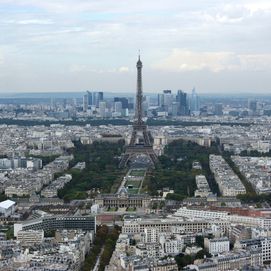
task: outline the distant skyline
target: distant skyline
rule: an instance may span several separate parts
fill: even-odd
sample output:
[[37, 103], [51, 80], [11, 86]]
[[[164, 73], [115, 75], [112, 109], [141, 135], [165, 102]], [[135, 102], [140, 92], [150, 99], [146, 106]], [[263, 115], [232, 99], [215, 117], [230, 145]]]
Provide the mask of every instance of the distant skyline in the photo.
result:
[[136, 63], [139, 48], [143, 65], [143, 92], [159, 92], [163, 89], [182, 89], [188, 92], [195, 86], [198, 93], [221, 93], [226, 94], [259, 93], [268, 94], [271, 90], [271, 0], [206, 0], [200, 1], [164, 0], [118, 0], [0, 0], [0, 93], [9, 92], [69, 92], [89, 90], [100, 90], [110, 92], [134, 92], [136, 87]]

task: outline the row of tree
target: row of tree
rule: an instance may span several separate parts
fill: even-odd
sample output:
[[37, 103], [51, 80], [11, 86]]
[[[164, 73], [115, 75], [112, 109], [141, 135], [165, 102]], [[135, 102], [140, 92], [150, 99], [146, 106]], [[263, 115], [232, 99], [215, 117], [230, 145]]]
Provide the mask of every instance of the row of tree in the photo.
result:
[[119, 233], [120, 235], [121, 229], [117, 226], [115, 226], [112, 231], [108, 233], [101, 256], [100, 260], [99, 271], [104, 271], [106, 266], [107, 265], [109, 264], [111, 257], [115, 249], [116, 243], [118, 239]]
[[[77, 125], [82, 126], [89, 124], [93, 126], [108, 125], [128, 125], [132, 123], [127, 119], [96, 119], [90, 118], [84, 121], [78, 120], [75, 118], [71, 120], [47, 121], [49, 120], [28, 120], [6, 119], [0, 119], [0, 124], [27, 126], [42, 125], [49, 126], [52, 124]], [[152, 119], [148, 119], [146, 124], [150, 126], [166, 126], [170, 125], [177, 126], [196, 126], [211, 125], [218, 124], [217, 122], [192, 122], [194, 121], [188, 122], [183, 122], [185, 121], [166, 119], [168, 120]], [[223, 123], [219, 123], [219, 124], [231, 126], [235, 125], [244, 126], [248, 126], [251, 124], [241, 123], [243, 122], [237, 123], [230, 123], [227, 122]]]
[[239, 178], [245, 187], [246, 191], [246, 194], [249, 195], [255, 196], [256, 194], [254, 189], [252, 185], [240, 171], [239, 169], [232, 160], [230, 156], [224, 154], [223, 157], [225, 160], [229, 165], [233, 171]]
[[7, 119], [0, 119], [0, 124], [12, 125], [27, 126], [31, 126], [40, 125], [49, 126], [52, 124], [63, 124], [68, 126], [71, 125], [75, 125], [84, 126], [88, 124], [93, 125], [91, 126], [110, 125], [127, 125], [131, 122], [125, 119], [89, 119], [85, 121], [80, 121], [75, 119], [73, 120], [52, 121], [44, 120], [27, 120]]
[[120, 228], [117, 226], [110, 230], [106, 225], [102, 225], [97, 227], [97, 231], [91, 248], [89, 253], [86, 256], [84, 264], [82, 268], [83, 271], [88, 271], [93, 269], [96, 263], [99, 256], [100, 254], [100, 260], [99, 271], [102, 271], [109, 262], [113, 252], [115, 248], [116, 242], [118, 238], [120, 232]]
[[147, 121], [147, 125], [152, 126], [170, 126], [168, 125], [177, 126], [202, 126], [218, 124], [222, 125], [231, 126], [237, 125], [242, 126], [248, 126], [251, 124], [239, 122], [216, 122], [215, 121], [211, 122], [203, 122], [191, 121], [173, 120], [170, 118], [167, 119], [148, 119]]

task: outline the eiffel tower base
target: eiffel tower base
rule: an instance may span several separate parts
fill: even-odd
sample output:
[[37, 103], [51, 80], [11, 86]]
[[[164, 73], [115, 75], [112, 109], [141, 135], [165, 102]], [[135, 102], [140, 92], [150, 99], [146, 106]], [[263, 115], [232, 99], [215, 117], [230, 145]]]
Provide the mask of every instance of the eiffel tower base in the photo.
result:
[[127, 147], [125, 152], [121, 159], [119, 166], [119, 168], [123, 168], [127, 166], [127, 164], [131, 159], [137, 155], [144, 155], [148, 156], [150, 161], [151, 161], [153, 168], [158, 163], [158, 159], [152, 147], [153, 146], [146, 146], [142, 145], [144, 146], [129, 146]]

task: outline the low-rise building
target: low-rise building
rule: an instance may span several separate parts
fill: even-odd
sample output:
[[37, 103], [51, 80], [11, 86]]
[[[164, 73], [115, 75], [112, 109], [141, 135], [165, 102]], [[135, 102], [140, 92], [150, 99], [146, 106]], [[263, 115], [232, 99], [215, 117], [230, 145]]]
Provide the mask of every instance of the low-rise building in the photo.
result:
[[233, 171], [228, 164], [221, 155], [210, 155], [209, 158], [210, 169], [214, 175], [216, 181], [219, 187], [220, 191], [223, 196], [235, 196], [239, 194], [245, 194], [246, 190], [244, 186], [239, 178]]
[[209, 253], [214, 255], [219, 254], [225, 252], [229, 252], [230, 248], [230, 243], [228, 238], [227, 237], [223, 237], [221, 238], [216, 238], [212, 239], [204, 238], [204, 246], [208, 251]]
[[125, 219], [122, 228], [122, 232], [126, 234], [138, 234], [143, 233], [146, 228], [155, 228], [161, 233], [166, 233], [172, 231], [172, 232], [180, 234], [195, 233], [208, 231], [214, 224], [221, 228], [222, 232], [226, 232], [228, 230], [230, 223], [229, 221], [216, 219], [212, 220], [205, 219], [205, 220], [201, 219], [192, 221], [184, 221], [174, 218], [169, 218], [167, 219], [146, 219], [142, 220], [138, 219]]
[[46, 215], [39, 218], [30, 220], [27, 220], [21, 223], [15, 223], [14, 226], [14, 236], [17, 237], [19, 231], [24, 230], [43, 230], [46, 232], [53, 230], [62, 229], [81, 229], [85, 231], [92, 231], [96, 232], [96, 217], [94, 216], [50, 216]]
[[33, 230], [23, 231], [24, 230], [17, 232], [17, 239], [22, 245], [26, 246], [30, 246], [36, 244], [41, 244], [44, 238], [44, 231], [42, 230]]
[[13, 214], [14, 214], [15, 210], [15, 208], [16, 202], [10, 200], [7, 200], [0, 202], [0, 215], [4, 215], [2, 216], [7, 217]]
[[248, 266], [253, 267], [257, 266], [259, 267], [263, 267], [263, 263], [262, 254], [260, 249], [256, 249], [254, 250], [247, 251], [245, 250], [241, 250], [230, 252], [220, 256], [214, 257], [203, 263], [201, 263], [197, 265], [189, 265], [186, 270], [205, 271], [215, 271], [219, 270], [220, 271], [239, 270], [243, 270], [243, 267]]
[[196, 181], [197, 189], [195, 190], [194, 195], [196, 197], [207, 197], [211, 192], [208, 182], [205, 176], [203, 175], [198, 175], [195, 177]]
[[114, 194], [102, 194], [98, 195], [95, 199], [95, 203], [99, 205], [100, 207], [113, 208], [117, 207], [118, 208], [148, 208], [150, 204], [151, 200], [150, 196], [146, 194], [129, 194], [127, 190], [123, 187], [120, 193]]

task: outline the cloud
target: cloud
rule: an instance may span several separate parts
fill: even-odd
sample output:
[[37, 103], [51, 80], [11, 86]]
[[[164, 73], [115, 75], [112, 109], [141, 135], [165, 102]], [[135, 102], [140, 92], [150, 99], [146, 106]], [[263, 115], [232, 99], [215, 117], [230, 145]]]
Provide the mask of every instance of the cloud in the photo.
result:
[[119, 72], [124, 73], [129, 72], [129, 68], [127, 67], [123, 66], [118, 69]]
[[88, 71], [88, 69], [86, 65], [82, 65], [74, 64], [75, 65], [71, 65], [69, 70], [71, 73], [75, 73], [86, 72]]
[[251, 13], [249, 9], [242, 5], [235, 4], [233, 5], [228, 4], [220, 7], [216, 7], [210, 10], [205, 11], [202, 13], [204, 18], [205, 18], [206, 22], [210, 23], [229, 24], [236, 24], [242, 22], [247, 18], [251, 16]]
[[166, 4], [165, 4], [164, 0], [148, 0], [150, 1], [140, 0], [136, 1], [132, 0], [90, 0], [92, 1], [84, 0], [25, 0], [2, 0], [1, 2], [20, 6], [25, 7], [34, 7], [38, 8], [54, 13], [70, 13], [91, 11], [98, 12], [108, 12], [112, 13], [127, 12], [132, 13], [137, 12], [156, 11], [160, 11], [171, 10], [178, 7], [183, 7], [188, 5], [182, 3], [182, 1], [174, 0], [168, 0]]
[[[70, 80], [80, 75], [82, 80], [90, 81], [97, 87], [107, 81], [111, 80], [108, 88], [118, 89], [123, 81], [129, 88], [128, 79], [134, 72], [138, 48], [142, 49], [142, 57], [144, 64], [144, 72], [149, 73], [162, 74], [149, 82], [149, 89], [154, 85], [161, 86], [163, 71], [191, 71], [189, 80], [193, 81], [202, 75], [203, 81], [208, 81], [206, 86], [213, 84], [213, 80], [206, 79], [206, 72], [218, 77], [229, 72], [239, 75], [239, 71], [244, 71], [244, 77], [236, 77], [236, 84], [246, 82], [253, 71], [270, 71], [271, 37], [270, 31], [271, 19], [271, 0], [208, 0], [204, 1], [156, 0], [53, 0], [0, 0], [2, 13], [0, 20], [0, 45], [5, 57], [5, 72], [14, 75], [9, 82], [10, 87], [21, 79], [19, 86], [28, 85], [27, 77], [17, 72], [26, 70], [37, 82], [50, 90], [54, 84], [58, 86], [58, 79], [51, 80], [49, 85], [47, 80], [42, 79], [59, 73], [64, 74], [63, 89], [70, 87], [71, 82], [67, 83], [64, 79]], [[179, 84], [178, 73], [174, 79], [176, 84]], [[263, 79], [268, 86], [270, 80]], [[17, 67], [22, 64], [26, 69]], [[78, 79], [75, 83], [81, 84]], [[100, 79], [95, 81], [95, 76]]]
[[270, 1], [251, 1], [253, 2], [245, 3], [244, 6], [249, 10], [250, 10], [251, 13], [262, 12], [266, 12], [264, 13], [269, 12], [270, 14], [271, 10], [271, 5]]
[[47, 19], [26, 19], [24, 20], [7, 20], [1, 21], [5, 24], [9, 24], [26, 25], [51, 25], [55, 23], [51, 20]]
[[232, 71], [262, 71], [271, 70], [271, 54], [239, 54], [232, 52], [198, 52], [186, 50], [178, 49], [174, 49], [168, 56], [157, 63], [153, 64], [152, 67], [159, 70], [179, 72], [186, 71], [197, 71], [208, 70], [213, 72]]
[[106, 68], [94, 68], [87, 65], [84, 65], [74, 64], [70, 66], [69, 71], [69, 72], [74, 73], [96, 73], [100, 74], [105, 73], [126, 73], [130, 71], [129, 67], [124, 66], [117, 68], [110, 68], [112, 69]]
[[0, 46], [0, 64], [1, 66], [4, 62], [4, 54], [2, 49]]

